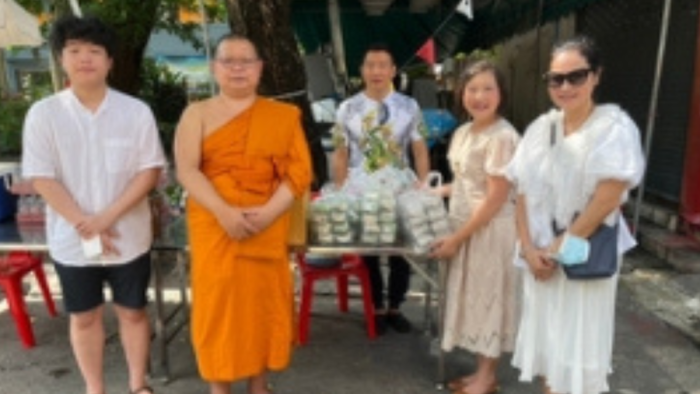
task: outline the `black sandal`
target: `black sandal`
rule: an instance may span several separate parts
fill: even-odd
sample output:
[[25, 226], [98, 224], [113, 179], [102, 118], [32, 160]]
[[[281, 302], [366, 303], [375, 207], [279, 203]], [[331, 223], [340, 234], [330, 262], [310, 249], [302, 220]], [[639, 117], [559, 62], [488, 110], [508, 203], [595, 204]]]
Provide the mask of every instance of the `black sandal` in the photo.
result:
[[144, 386], [132, 391], [131, 390], [129, 394], [154, 394], [154, 393], [153, 389], [149, 386]]

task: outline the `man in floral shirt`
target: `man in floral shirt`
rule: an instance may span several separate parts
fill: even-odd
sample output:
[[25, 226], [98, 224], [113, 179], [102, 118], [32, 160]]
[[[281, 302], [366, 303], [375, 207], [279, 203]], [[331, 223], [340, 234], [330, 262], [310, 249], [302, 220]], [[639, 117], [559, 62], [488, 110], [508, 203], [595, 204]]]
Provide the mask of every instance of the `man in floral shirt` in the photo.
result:
[[[336, 147], [332, 163], [333, 178], [336, 185], [342, 186], [350, 175], [357, 172], [371, 173], [387, 165], [402, 167], [409, 165], [408, 153], [410, 148], [414, 161], [414, 167], [420, 180], [424, 180], [429, 170], [429, 156], [424, 137], [425, 131], [421, 110], [414, 99], [394, 91], [392, 81], [397, 72], [393, 57], [388, 47], [375, 43], [366, 50], [361, 68], [364, 90], [348, 99], [341, 104], [337, 113], [337, 123], [334, 129]], [[388, 283], [388, 308], [385, 303], [383, 278], [380, 269], [378, 256], [365, 256], [364, 259], [370, 272], [377, 332], [382, 335], [389, 326], [398, 332], [405, 333], [411, 331], [412, 325], [399, 311], [400, 304], [404, 301], [409, 284], [410, 266], [399, 256], [389, 256], [390, 271]]]

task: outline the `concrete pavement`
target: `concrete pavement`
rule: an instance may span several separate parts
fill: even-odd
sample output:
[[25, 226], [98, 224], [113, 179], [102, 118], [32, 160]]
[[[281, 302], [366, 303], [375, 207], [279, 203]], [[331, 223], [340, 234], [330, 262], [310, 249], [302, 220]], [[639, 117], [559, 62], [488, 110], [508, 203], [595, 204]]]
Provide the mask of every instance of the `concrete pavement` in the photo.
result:
[[[285, 372], [273, 375], [272, 380], [278, 394], [407, 394], [435, 392], [436, 358], [430, 355], [431, 340], [420, 331], [405, 335], [392, 332], [372, 342], [365, 337], [360, 299], [351, 300], [351, 313], [342, 314], [336, 310], [333, 296], [316, 295], [309, 345], [296, 350], [291, 367]], [[700, 351], [687, 337], [658, 318], [640, 303], [639, 281], [629, 280], [641, 270], [659, 263], [643, 252], [635, 252], [626, 262], [619, 293], [614, 360], [614, 373], [610, 380], [613, 394], [661, 394], [700, 393]], [[19, 343], [4, 299], [0, 295], [0, 394], [83, 394], [82, 383], [71, 354], [67, 336], [67, 322], [64, 314], [54, 319], [48, 317], [36, 287], [32, 282], [28, 296], [38, 347], [25, 351]], [[182, 394], [207, 393], [207, 387], [198, 377], [191, 348], [188, 340], [189, 332], [185, 329], [176, 336], [170, 348], [173, 380], [167, 383], [153, 381], [157, 393]], [[106, 377], [109, 393], [126, 393], [127, 378], [119, 339], [113, 334], [107, 341], [105, 361]], [[501, 394], [532, 394], [541, 392], [539, 385], [517, 382], [518, 371], [510, 367], [508, 355], [500, 366]], [[414, 275], [412, 294], [404, 309], [416, 326], [422, 325], [422, 282]], [[447, 357], [447, 378], [472, 370], [474, 363], [469, 355], [457, 351]], [[110, 332], [115, 332], [114, 320], [110, 313], [107, 322]], [[237, 385], [235, 393], [245, 393], [244, 385]], [[55, 280], [52, 289], [60, 297]]]

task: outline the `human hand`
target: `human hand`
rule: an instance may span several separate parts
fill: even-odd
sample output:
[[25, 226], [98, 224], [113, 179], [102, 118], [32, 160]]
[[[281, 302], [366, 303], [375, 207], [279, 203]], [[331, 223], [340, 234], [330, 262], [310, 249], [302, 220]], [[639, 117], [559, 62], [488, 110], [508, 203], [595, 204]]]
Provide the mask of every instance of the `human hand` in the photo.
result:
[[79, 221], [74, 226], [76, 230], [82, 238], [88, 239], [103, 233], [113, 226], [113, 220], [104, 213], [93, 215], [86, 215]]
[[430, 256], [437, 259], [450, 259], [455, 256], [461, 244], [458, 240], [451, 236], [446, 236], [448, 237], [441, 238], [437, 240], [432, 244]]
[[443, 185], [439, 186], [433, 187], [428, 187], [427, 190], [430, 193], [439, 197], [444, 198], [448, 196], [449, 194], [449, 186]]
[[255, 233], [255, 229], [253, 226], [244, 215], [242, 211], [234, 207], [228, 206], [226, 208], [216, 214], [216, 217], [219, 223], [229, 236], [235, 240], [239, 241], [244, 239]]
[[277, 216], [272, 208], [266, 205], [260, 206], [247, 208], [243, 210], [243, 214], [246, 219], [251, 225], [253, 229], [253, 233], [256, 234], [262, 231], [271, 225]]
[[547, 252], [549, 256], [555, 256], [558, 252], [560, 248], [563, 241], [563, 235], [557, 236], [547, 249]]
[[524, 251], [524, 257], [532, 273], [538, 281], [545, 281], [551, 278], [554, 274], [557, 268], [557, 264], [550, 258], [548, 252], [540, 249], [530, 248]]
[[120, 252], [116, 246], [115, 240], [119, 238], [119, 234], [115, 230], [111, 229], [108, 229], [103, 232], [99, 234], [102, 245], [103, 250], [102, 254], [106, 256], [120, 256]]

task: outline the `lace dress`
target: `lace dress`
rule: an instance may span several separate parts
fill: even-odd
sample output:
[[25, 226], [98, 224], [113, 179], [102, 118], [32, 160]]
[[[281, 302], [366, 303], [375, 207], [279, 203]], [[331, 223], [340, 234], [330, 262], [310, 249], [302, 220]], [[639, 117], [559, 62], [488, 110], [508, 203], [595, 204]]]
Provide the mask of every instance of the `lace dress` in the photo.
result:
[[[449, 265], [446, 292], [445, 328], [442, 346], [446, 351], [458, 347], [489, 357], [498, 357], [501, 353], [513, 350], [517, 326], [516, 296], [518, 292], [518, 271], [512, 264], [516, 239], [514, 201], [510, 198], [492, 220], [473, 234], [461, 247]], [[500, 120], [482, 132], [471, 132], [471, 124], [464, 125], [456, 131], [449, 150], [448, 157], [454, 176], [450, 201], [450, 220], [454, 229], [464, 225], [472, 214], [486, 198], [488, 176], [503, 176], [505, 168], [514, 153], [519, 138], [513, 127], [506, 120]]]

